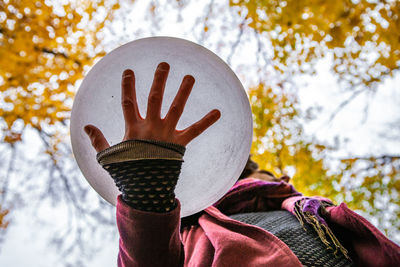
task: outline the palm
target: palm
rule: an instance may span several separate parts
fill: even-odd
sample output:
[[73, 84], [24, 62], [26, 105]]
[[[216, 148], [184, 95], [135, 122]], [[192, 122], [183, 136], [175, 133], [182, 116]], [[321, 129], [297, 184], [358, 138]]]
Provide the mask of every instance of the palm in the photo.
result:
[[[183, 80], [166, 116], [161, 119], [161, 109], [164, 91], [170, 67], [167, 63], [163, 62], [158, 65], [155, 72], [153, 81], [148, 100], [146, 117], [142, 118], [139, 111], [136, 98], [135, 78], [133, 70], [124, 70], [121, 84], [122, 90], [122, 97], [121, 101], [125, 123], [125, 133], [123, 141], [135, 139], [143, 139], [164, 141], [179, 144], [185, 146], [220, 118], [220, 112], [215, 109], [211, 111], [200, 120], [187, 128], [183, 130], [176, 130], [176, 126], [183, 112], [187, 100], [193, 87], [195, 80], [191, 75], [186, 75]], [[91, 140], [93, 146], [98, 153], [110, 146], [101, 131], [96, 127], [92, 125], [86, 125], [85, 130]]]

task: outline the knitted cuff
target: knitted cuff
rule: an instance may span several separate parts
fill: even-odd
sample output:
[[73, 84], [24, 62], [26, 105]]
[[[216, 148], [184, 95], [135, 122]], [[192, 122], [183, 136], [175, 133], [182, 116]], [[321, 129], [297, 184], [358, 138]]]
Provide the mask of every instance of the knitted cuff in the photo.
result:
[[140, 160], [112, 163], [103, 166], [110, 174], [122, 194], [122, 198], [127, 204], [136, 209], [145, 211], [160, 212], [168, 212], [176, 207], [175, 195], [174, 190], [179, 177], [182, 161], [159, 159], [151, 159], [147, 160]]
[[136, 209], [140, 210], [156, 212], [167, 212], [175, 208], [176, 204], [174, 190], [178, 180], [182, 163], [182, 158], [186, 147], [175, 144], [158, 141], [146, 140], [130, 140], [118, 144], [100, 152], [97, 155], [97, 159], [104, 169], [108, 171], [122, 194], [122, 198], [127, 204]]
[[178, 160], [182, 160], [183, 156], [185, 152], [185, 147], [181, 145], [177, 144], [154, 140], [143, 140], [138, 139], [134, 140], [130, 140], [124, 141], [120, 143], [110, 147], [102, 151], [97, 154], [97, 160], [102, 166], [106, 164], [131, 160], [150, 159], [159, 159]]

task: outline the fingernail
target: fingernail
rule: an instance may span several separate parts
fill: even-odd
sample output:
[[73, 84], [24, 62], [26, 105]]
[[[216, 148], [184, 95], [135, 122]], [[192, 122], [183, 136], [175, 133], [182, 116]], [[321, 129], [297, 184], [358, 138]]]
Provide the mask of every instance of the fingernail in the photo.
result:
[[158, 65], [158, 69], [165, 71], [169, 70], [170, 67], [168, 63], [164, 62], [162, 62]]
[[129, 69], [125, 69], [127, 70], [124, 70], [123, 75], [124, 77], [128, 76], [132, 76], [133, 75], [133, 71]]
[[187, 81], [191, 82], [189, 83], [194, 83], [195, 82], [195, 78], [191, 75], [185, 75], [185, 77], [183, 78], [187, 79]]
[[84, 130], [88, 135], [91, 135], [91, 131], [90, 127], [86, 126], [85, 125]]

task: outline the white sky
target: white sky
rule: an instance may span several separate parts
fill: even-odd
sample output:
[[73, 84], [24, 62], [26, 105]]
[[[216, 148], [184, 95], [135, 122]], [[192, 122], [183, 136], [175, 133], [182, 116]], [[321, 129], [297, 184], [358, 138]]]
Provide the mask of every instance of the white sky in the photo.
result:
[[[313, 77], [304, 77], [296, 79], [300, 89], [299, 93], [301, 105], [303, 109], [317, 105], [324, 107], [318, 115], [318, 119], [305, 125], [306, 132], [310, 134], [316, 134], [319, 139], [331, 142], [335, 136], [339, 136], [344, 139], [349, 139], [342, 151], [343, 155], [378, 155], [386, 153], [399, 155], [400, 149], [400, 140], [390, 140], [383, 138], [382, 134], [386, 132], [395, 134], [389, 130], [388, 125], [396, 120], [398, 121], [400, 117], [400, 76], [397, 75], [393, 78], [387, 80], [379, 86], [377, 92], [370, 101], [365, 95], [360, 95], [340, 112], [338, 114], [331, 123], [328, 123], [331, 115], [343, 100], [343, 93], [339, 88], [336, 82], [336, 78], [329, 71], [329, 65], [325, 62], [321, 62], [317, 65], [318, 75]], [[364, 111], [366, 103], [369, 102], [368, 113], [366, 120]]]

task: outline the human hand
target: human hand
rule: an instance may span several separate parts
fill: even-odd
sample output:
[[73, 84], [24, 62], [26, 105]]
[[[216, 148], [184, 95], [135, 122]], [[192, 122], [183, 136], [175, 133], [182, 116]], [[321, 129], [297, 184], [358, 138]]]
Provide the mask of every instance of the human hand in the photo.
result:
[[[144, 139], [161, 141], [173, 143], [185, 146], [218, 120], [221, 114], [219, 110], [215, 109], [210, 112], [197, 122], [185, 129], [181, 130], [176, 130], [176, 126], [183, 112], [187, 100], [193, 87], [195, 80], [193, 76], [187, 75], [184, 77], [177, 94], [172, 103], [166, 116], [161, 119], [161, 109], [164, 91], [170, 67], [168, 63], [162, 62], [157, 66], [148, 99], [147, 112], [145, 119], [141, 116], [137, 105], [135, 83], [135, 76], [133, 71], [128, 69], [123, 72], [121, 86], [122, 87], [121, 100], [125, 123], [125, 133], [122, 141], [137, 139]], [[98, 152], [110, 147], [108, 142], [101, 131], [93, 125], [87, 125], [83, 128], [88, 135], [94, 148]]]

